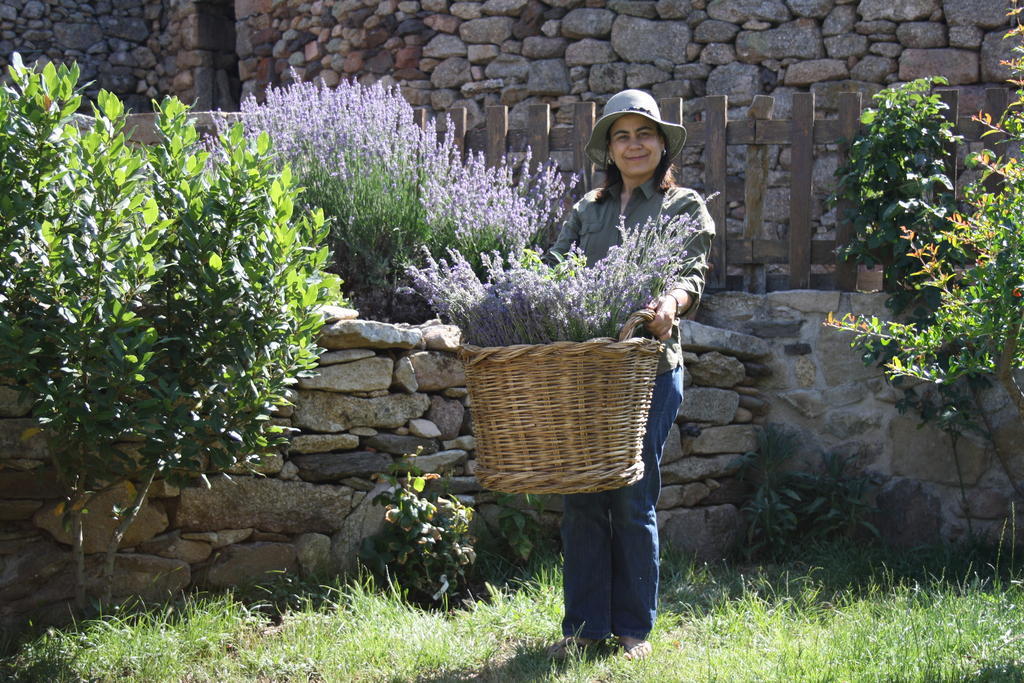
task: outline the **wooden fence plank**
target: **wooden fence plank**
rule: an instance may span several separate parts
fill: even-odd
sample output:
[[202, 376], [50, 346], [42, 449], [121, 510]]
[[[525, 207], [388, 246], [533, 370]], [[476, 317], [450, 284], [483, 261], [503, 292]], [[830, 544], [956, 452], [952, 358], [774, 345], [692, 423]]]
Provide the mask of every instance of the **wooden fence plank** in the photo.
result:
[[790, 171], [791, 179], [790, 192], [789, 259], [789, 284], [792, 289], [803, 289], [809, 287], [810, 277], [811, 201], [813, 156], [814, 93], [794, 93], [792, 105], [791, 136], [792, 141]]
[[[682, 124], [684, 107], [682, 98], [672, 97], [659, 100], [659, 106], [663, 120], [671, 123]], [[676, 165], [677, 170], [681, 166], [682, 156], [682, 149], [679, 155], [671, 161]]]
[[487, 133], [486, 156], [486, 162], [489, 167], [494, 167], [500, 164], [506, 153], [506, 139], [508, 131], [508, 107], [504, 105], [491, 105], [486, 108], [486, 127]]
[[[785, 264], [789, 262], [789, 240], [783, 240], [760, 238], [733, 238], [726, 240], [730, 265]], [[838, 241], [822, 239], [809, 241], [809, 263], [816, 265], [830, 265], [834, 263], [834, 252]]]
[[467, 127], [467, 109], [463, 107], [453, 107], [448, 112], [448, 117], [453, 130], [453, 135], [454, 143], [459, 149], [464, 157], [466, 153], [466, 146], [465, 142]]
[[550, 105], [546, 104], [531, 104], [528, 109], [529, 139], [528, 143], [532, 154], [530, 172], [536, 173], [540, 166], [548, 160], [550, 154], [549, 139], [551, 126]]
[[711, 261], [712, 267], [708, 284], [714, 287], [721, 288], [725, 286], [727, 272], [726, 217], [726, 202], [725, 198], [727, 174], [726, 140], [727, 120], [727, 96], [708, 96], [706, 100], [705, 116], [706, 140], [704, 151], [705, 177], [705, 191], [710, 198], [708, 202], [708, 210], [715, 223], [716, 239], [712, 250]]
[[413, 110], [413, 119], [415, 124], [424, 130], [427, 126], [427, 110], [420, 108]]
[[[839, 93], [838, 106], [838, 116], [841, 139], [838, 155], [838, 165], [841, 166], [847, 162], [850, 146], [859, 129], [862, 104], [862, 94], [858, 92]], [[848, 214], [855, 208], [850, 200], [840, 198], [836, 207], [837, 226], [836, 231], [836, 242], [841, 247], [850, 243], [854, 236], [854, 225]], [[856, 289], [858, 267], [856, 261], [843, 259], [837, 253], [835, 260], [837, 287], [844, 291], [852, 291]]]
[[[943, 162], [946, 174], [952, 182], [954, 197], [958, 195], [957, 170], [957, 143], [951, 141], [945, 146]], [[938, 91], [941, 101], [946, 105], [946, 109], [943, 113], [943, 118], [947, 121], [951, 121], [955, 125], [958, 119], [959, 97], [959, 91], [951, 89], [946, 89]]]
[[[984, 113], [990, 115], [994, 124], [1002, 118], [1008, 103], [1008, 91], [1004, 88], [991, 88], [986, 90], [985, 105]], [[998, 158], [1005, 155], [1007, 148], [1006, 135], [996, 133], [982, 138], [986, 148], [992, 150]], [[1000, 191], [1003, 185], [1003, 177], [994, 174], [986, 178], [984, 185], [987, 191], [995, 193]]]
[[[764, 201], [769, 173], [767, 147], [763, 145], [751, 145], [746, 148], [746, 169], [744, 187], [744, 237], [750, 239], [761, 237], [763, 229], [763, 219]], [[767, 287], [765, 264], [744, 265], [744, 290], [753, 293], [764, 293]], [[770, 119], [774, 104], [774, 97], [757, 95], [747, 113], [748, 118], [753, 122]], [[732, 249], [727, 249], [731, 263], [736, 263]]]
[[593, 129], [595, 120], [595, 102], [582, 102], [574, 104], [574, 125], [573, 148], [574, 170], [582, 176], [582, 191], [590, 191], [593, 187], [593, 165], [585, 151], [586, 144]]

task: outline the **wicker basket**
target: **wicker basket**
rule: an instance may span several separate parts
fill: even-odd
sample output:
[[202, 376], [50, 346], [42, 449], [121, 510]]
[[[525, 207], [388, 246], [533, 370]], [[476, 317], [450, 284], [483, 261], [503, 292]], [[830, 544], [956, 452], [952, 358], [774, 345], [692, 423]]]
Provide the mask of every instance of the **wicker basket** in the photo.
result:
[[642, 445], [661, 345], [650, 339], [630, 338], [636, 326], [653, 318], [651, 311], [640, 311], [630, 316], [617, 341], [607, 338], [575, 342], [481, 348], [465, 344], [458, 352], [465, 366], [476, 440], [476, 478], [484, 488], [513, 493], [577, 493], [609, 490], [630, 484], [643, 477]]

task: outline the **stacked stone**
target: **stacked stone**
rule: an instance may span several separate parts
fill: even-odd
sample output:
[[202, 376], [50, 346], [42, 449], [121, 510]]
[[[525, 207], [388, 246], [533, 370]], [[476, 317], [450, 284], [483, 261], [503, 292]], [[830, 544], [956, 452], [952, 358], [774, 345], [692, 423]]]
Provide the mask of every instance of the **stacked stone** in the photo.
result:
[[156, 68], [161, 50], [160, 38], [162, 6], [161, 0], [97, 0], [86, 2], [69, 0], [1, 0], [0, 5], [0, 67], [7, 67], [13, 52], [20, 52], [25, 63], [42, 62], [68, 63], [75, 61], [80, 65], [82, 82], [93, 81], [86, 93], [94, 97], [99, 88], [107, 89], [124, 99], [129, 107], [137, 111], [150, 111], [149, 99], [169, 91], [169, 79]]
[[197, 3], [192, 0], [171, 0], [168, 4], [160, 38], [164, 58], [158, 66], [158, 72], [167, 79], [167, 85], [162, 92], [176, 95], [199, 111], [221, 110], [237, 111], [239, 107], [241, 85], [238, 72], [233, 0]]
[[834, 109], [838, 92], [854, 89], [871, 95], [884, 85], [928, 75], [945, 75], [952, 85], [1002, 84], [1010, 74], [1000, 61], [1011, 55], [1009, 42], [1000, 40], [1008, 25], [1008, 3], [989, 0], [641, 0], [493, 0], [450, 2], [446, 0], [319, 0], [315, 2], [244, 0], [237, 18], [244, 93], [256, 92], [294, 67], [302, 78], [321, 77], [330, 85], [345, 77], [399, 84], [410, 103], [443, 112], [454, 106], [467, 106], [472, 124], [480, 123], [485, 105], [503, 103], [512, 106], [512, 123], [524, 123], [528, 103], [549, 102], [566, 124], [570, 113], [559, 106], [582, 100], [601, 100], [624, 87], [646, 88], [659, 97], [729, 95], [733, 106], [748, 106], [755, 94], [775, 94], [780, 100], [776, 115], [787, 117], [791, 92], [810, 88], [824, 107]]
[[684, 355], [684, 398], [663, 454], [661, 472], [663, 488], [658, 505], [658, 521], [664, 541], [688, 552], [701, 561], [712, 561], [728, 556], [735, 548], [742, 525], [739, 509], [747, 498], [749, 485], [736, 478], [740, 455], [757, 449], [757, 431], [770, 406], [758, 387], [771, 373], [765, 362], [771, 348], [759, 338], [733, 331], [713, 328], [696, 322], [683, 322], [682, 327]]

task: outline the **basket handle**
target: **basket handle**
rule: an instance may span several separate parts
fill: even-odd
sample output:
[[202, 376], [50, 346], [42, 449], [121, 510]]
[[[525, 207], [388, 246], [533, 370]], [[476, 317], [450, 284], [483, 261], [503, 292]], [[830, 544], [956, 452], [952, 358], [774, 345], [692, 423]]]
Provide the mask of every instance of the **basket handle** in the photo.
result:
[[644, 325], [652, 321], [655, 317], [655, 312], [650, 309], [642, 309], [631, 314], [623, 326], [618, 337], [618, 341], [624, 341], [632, 337], [635, 329], [640, 325]]

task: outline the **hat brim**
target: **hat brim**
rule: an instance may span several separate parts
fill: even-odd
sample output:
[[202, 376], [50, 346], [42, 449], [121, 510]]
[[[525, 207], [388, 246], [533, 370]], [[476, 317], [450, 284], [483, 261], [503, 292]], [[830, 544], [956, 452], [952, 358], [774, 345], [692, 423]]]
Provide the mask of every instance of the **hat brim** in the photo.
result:
[[684, 145], [686, 137], [686, 128], [681, 125], [658, 120], [641, 112], [633, 111], [621, 111], [604, 115], [596, 122], [585, 148], [587, 156], [597, 165], [602, 168], [606, 167], [608, 159], [607, 148], [608, 132], [613, 123], [619, 118], [628, 114], [635, 114], [648, 119], [657, 125], [665, 138], [667, 155], [671, 158], [675, 158], [679, 153]]

